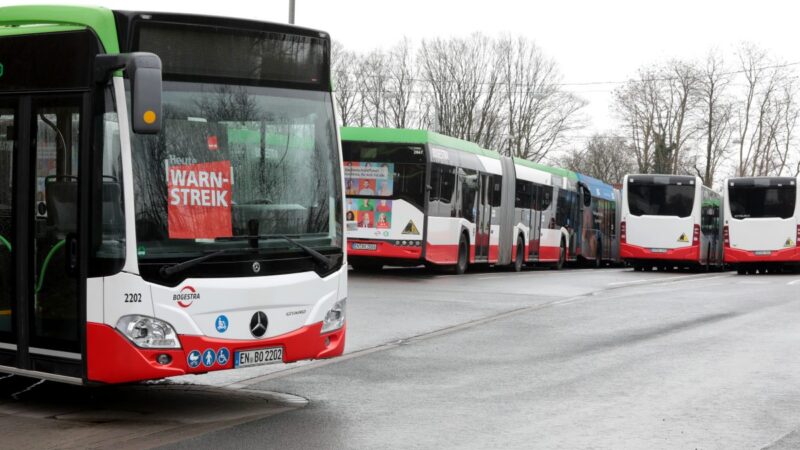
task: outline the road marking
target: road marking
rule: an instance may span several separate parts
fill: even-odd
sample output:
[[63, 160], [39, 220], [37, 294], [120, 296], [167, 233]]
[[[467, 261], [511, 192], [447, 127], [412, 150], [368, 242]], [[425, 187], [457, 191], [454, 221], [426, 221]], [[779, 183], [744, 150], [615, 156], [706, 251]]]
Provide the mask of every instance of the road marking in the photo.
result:
[[788, 283], [786, 284], [792, 286], [793, 285], [800, 284], [800, 279], [792, 281]]

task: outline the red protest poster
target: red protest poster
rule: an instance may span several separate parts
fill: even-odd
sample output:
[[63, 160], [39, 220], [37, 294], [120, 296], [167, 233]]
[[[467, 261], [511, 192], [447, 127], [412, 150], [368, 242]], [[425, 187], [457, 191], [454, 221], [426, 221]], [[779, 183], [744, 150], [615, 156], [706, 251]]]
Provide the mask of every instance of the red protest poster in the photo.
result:
[[231, 165], [229, 160], [213, 162], [170, 166], [168, 170], [168, 193], [169, 197], [168, 216], [169, 237], [177, 239], [193, 239], [225, 237], [232, 237], [231, 200]]

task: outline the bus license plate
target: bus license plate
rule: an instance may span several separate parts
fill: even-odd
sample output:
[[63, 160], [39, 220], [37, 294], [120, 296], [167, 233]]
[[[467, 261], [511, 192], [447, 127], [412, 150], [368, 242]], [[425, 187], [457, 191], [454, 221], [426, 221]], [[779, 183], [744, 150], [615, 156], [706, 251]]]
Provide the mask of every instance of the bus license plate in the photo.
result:
[[760, 256], [766, 256], [771, 255], [771, 251], [755, 251], [754, 254]]
[[377, 250], [377, 244], [371, 243], [352, 243], [352, 249], [355, 250], [366, 250], [373, 251]]
[[234, 368], [241, 368], [262, 365], [283, 362], [283, 347], [271, 347], [261, 349], [242, 351], [235, 351]]
[[653, 253], [666, 253], [667, 251], [667, 249], [663, 248], [652, 248], [651, 251]]

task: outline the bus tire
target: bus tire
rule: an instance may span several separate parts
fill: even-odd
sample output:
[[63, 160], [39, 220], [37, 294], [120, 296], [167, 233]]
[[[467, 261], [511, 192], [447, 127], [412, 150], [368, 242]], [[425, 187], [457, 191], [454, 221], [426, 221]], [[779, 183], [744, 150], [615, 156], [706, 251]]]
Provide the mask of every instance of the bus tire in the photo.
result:
[[562, 239], [561, 241], [559, 255], [559, 259], [555, 267], [556, 270], [562, 270], [565, 264], [566, 260], [566, 248], [565, 241]]
[[739, 268], [737, 269], [736, 270], [738, 275], [746, 275], [747, 273], [747, 271], [743, 268]]
[[594, 264], [594, 269], [598, 269], [602, 268], [603, 264], [602, 255], [602, 245], [601, 241], [598, 241], [597, 247]]
[[467, 271], [469, 263], [469, 246], [468, 241], [464, 234], [462, 234], [459, 243], [457, 260], [456, 264], [451, 267], [451, 273], [455, 275], [462, 275]]
[[524, 264], [524, 243], [522, 237], [523, 236], [519, 236], [517, 240], [516, 251], [515, 259], [512, 267], [515, 272], [520, 272]]

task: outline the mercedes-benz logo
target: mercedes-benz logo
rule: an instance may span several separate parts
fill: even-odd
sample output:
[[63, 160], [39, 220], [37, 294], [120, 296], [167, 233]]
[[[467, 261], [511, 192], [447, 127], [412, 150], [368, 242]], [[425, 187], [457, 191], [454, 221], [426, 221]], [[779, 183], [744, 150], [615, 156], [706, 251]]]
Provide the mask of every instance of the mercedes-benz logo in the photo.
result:
[[267, 316], [264, 312], [260, 311], [252, 316], [250, 323], [250, 329], [251, 333], [254, 337], [259, 338], [263, 336], [267, 332], [268, 320]]
[[259, 262], [257, 261], [252, 264], [252, 269], [254, 273], [259, 273], [261, 269], [261, 266]]

